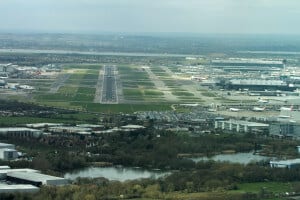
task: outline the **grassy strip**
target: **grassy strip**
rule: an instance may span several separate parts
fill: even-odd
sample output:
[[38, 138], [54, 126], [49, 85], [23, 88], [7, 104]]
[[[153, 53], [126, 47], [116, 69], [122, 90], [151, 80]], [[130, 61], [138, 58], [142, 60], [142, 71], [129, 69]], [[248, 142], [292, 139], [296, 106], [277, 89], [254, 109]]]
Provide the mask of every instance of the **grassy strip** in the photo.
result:
[[0, 117], [0, 125], [1, 127], [12, 126], [23, 124], [32, 123], [59, 123], [72, 122], [72, 120], [66, 120], [68, 119], [62, 120], [64, 119], [47, 118], [31, 117]]
[[119, 112], [128, 113], [132, 113], [138, 111], [142, 111], [161, 110], [159, 111], [171, 110], [171, 108], [169, 104], [150, 104], [107, 104], [87, 103], [74, 102], [70, 104], [73, 106], [79, 106], [87, 110], [87, 111], [94, 112], [114, 113], [121, 113]]
[[213, 93], [209, 92], [201, 92], [202, 95], [208, 97], [215, 97], [217, 96]]
[[172, 94], [176, 96], [194, 96], [194, 94], [189, 92], [184, 92], [178, 91], [180, 92], [174, 92], [173, 90]]
[[237, 192], [241, 192], [245, 193], [247, 192], [258, 193], [262, 191], [263, 190], [267, 191], [265, 192], [280, 193], [291, 192], [292, 188], [290, 183], [274, 182], [260, 182], [256, 183], [248, 183], [238, 184], [237, 186], [238, 190], [235, 191]]

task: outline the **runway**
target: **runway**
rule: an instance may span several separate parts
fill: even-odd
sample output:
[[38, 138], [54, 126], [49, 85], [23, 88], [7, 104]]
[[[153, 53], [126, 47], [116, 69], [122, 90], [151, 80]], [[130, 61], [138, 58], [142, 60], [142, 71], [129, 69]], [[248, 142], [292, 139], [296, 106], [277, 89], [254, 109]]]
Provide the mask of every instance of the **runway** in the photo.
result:
[[116, 78], [115, 73], [116, 68], [113, 66], [105, 66], [104, 70], [103, 79], [102, 90], [101, 95], [102, 93], [101, 99], [101, 103], [106, 104], [114, 104], [118, 103], [117, 90]]

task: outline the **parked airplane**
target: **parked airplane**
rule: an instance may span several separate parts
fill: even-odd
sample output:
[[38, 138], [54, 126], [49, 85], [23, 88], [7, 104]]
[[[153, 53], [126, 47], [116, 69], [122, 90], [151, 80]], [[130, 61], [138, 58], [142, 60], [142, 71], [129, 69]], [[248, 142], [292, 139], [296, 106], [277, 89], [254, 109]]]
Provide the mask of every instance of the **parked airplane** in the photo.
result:
[[0, 77], [0, 79], [8, 79], [8, 75], [6, 74], [1, 74]]
[[259, 98], [258, 103], [268, 103], [269, 101], [265, 99], [260, 99]]
[[237, 112], [241, 110], [242, 109], [234, 108], [229, 108], [229, 111], [233, 112]]
[[293, 106], [289, 107], [281, 107], [280, 110], [281, 111], [279, 116], [277, 117], [282, 118], [291, 118], [292, 113], [293, 109]]
[[34, 90], [34, 87], [27, 85], [17, 85], [16, 88], [26, 90]]
[[265, 111], [265, 107], [261, 108], [262, 107], [253, 107], [252, 111], [256, 112], [260, 112]]
[[281, 106], [280, 111], [293, 111], [293, 106], [289, 107], [282, 107]]
[[291, 118], [291, 116], [289, 115], [279, 115], [278, 118], [286, 119], [287, 118]]
[[207, 112], [216, 112], [218, 110], [211, 108], [207, 110], [209, 111]]
[[194, 104], [180, 104], [180, 106], [192, 107], [196, 107], [200, 105], [196, 103]]

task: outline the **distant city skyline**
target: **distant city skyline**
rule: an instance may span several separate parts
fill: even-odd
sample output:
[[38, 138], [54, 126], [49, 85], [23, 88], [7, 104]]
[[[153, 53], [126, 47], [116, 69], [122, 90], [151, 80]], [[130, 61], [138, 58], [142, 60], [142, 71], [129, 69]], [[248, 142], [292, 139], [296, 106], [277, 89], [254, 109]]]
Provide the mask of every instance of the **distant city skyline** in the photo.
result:
[[53, 33], [92, 33], [94, 34], [106, 32], [139, 33], [194, 33], [207, 34], [211, 33], [230, 34], [300, 34], [300, 28], [298, 24], [300, 13], [300, 0], [161, 0], [74, 0], [4, 0], [0, 2], [0, 32], [30, 32]]

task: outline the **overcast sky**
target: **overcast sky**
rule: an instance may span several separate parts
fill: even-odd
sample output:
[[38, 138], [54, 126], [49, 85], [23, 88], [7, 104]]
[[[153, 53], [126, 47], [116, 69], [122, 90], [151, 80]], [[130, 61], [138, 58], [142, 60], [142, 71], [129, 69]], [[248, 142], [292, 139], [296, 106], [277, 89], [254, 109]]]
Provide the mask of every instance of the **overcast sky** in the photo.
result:
[[15, 31], [37, 32], [80, 33], [123, 32], [177, 32], [200, 33], [261, 33], [284, 34], [300, 34], [300, 0], [0, 0], [0, 32]]

